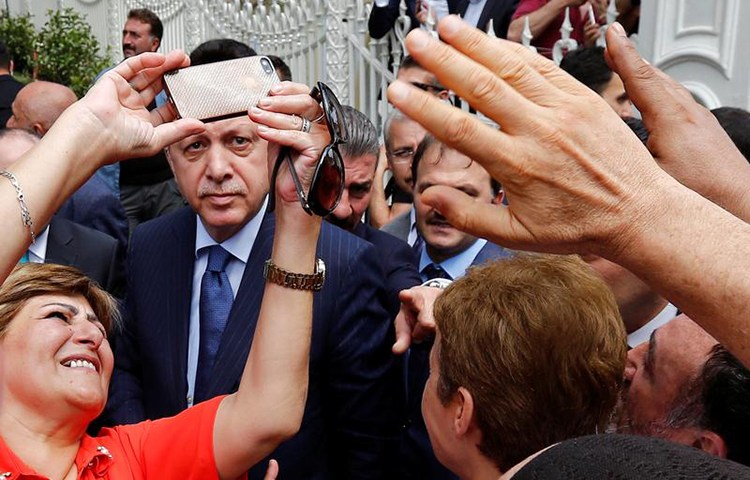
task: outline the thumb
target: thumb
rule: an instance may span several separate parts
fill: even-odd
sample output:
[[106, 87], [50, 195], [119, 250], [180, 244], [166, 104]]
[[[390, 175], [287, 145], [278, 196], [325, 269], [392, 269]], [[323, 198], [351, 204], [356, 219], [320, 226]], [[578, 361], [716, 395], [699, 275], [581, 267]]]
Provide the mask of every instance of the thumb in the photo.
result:
[[507, 206], [481, 202], [461, 191], [447, 186], [433, 186], [425, 190], [422, 194], [422, 201], [442, 214], [453, 227], [477, 237], [484, 238], [505, 246], [510, 246], [520, 240], [511, 227], [511, 214]]
[[684, 90], [684, 87], [644, 60], [637, 51], [634, 44], [627, 38], [625, 32], [620, 24], [615, 22], [606, 31], [607, 46], [605, 57], [612, 70], [620, 76], [630, 99], [636, 107], [642, 113], [644, 118], [656, 117], [663, 109], [663, 99], [671, 97], [675, 90]]

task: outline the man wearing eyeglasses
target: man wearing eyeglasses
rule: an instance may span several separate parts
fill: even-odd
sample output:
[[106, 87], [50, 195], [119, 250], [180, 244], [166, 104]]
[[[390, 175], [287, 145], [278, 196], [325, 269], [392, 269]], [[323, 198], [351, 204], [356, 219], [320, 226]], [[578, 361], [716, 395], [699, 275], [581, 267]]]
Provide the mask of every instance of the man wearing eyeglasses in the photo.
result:
[[[275, 216], [269, 212], [269, 157], [280, 149], [260, 137], [258, 125], [246, 116], [206, 123], [204, 132], [183, 140], [167, 148], [167, 157], [189, 206], [141, 225], [133, 233], [129, 262], [130, 286], [123, 334], [117, 339], [117, 357], [108, 406], [108, 420], [118, 425], [173, 415], [203, 400], [236, 391], [256, 326], [274, 234]], [[324, 221], [318, 245], [318, 256], [325, 264], [325, 281], [314, 297], [310, 374], [306, 408], [300, 431], [270, 455], [279, 462], [285, 479], [387, 479], [397, 431], [398, 376], [390, 350], [394, 332], [384, 305], [383, 277], [374, 246]], [[311, 97], [297, 93], [294, 98], [311, 103], [304, 118], [282, 115], [281, 119], [295, 118], [299, 124], [281, 126], [289, 136], [305, 141], [311, 129], [322, 130], [311, 121], [321, 116], [321, 108]], [[249, 472], [249, 479], [264, 479], [265, 461]], [[266, 119], [281, 115], [255, 108], [250, 114]], [[284, 105], [284, 95], [267, 97], [265, 101]], [[306, 90], [300, 85], [283, 83], [280, 89]], [[321, 270], [316, 267], [314, 274], [319, 281]]]
[[[414, 221], [412, 205], [412, 184], [411, 163], [415, 152], [426, 132], [421, 125], [407, 117], [397, 110], [393, 110], [386, 119], [383, 130], [384, 140], [383, 150], [375, 176], [372, 195], [369, 206], [370, 221], [373, 226], [382, 228], [389, 233], [413, 245], [416, 233], [410, 236]], [[383, 188], [383, 177], [386, 167], [392, 175], [387, 185]]]

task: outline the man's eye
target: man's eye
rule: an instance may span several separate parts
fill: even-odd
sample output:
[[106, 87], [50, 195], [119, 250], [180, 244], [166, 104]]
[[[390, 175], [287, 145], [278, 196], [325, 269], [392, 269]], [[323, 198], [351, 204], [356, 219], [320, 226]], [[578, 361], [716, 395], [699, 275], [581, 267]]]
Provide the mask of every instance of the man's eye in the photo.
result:
[[186, 151], [195, 151], [200, 149], [204, 145], [200, 142], [193, 142], [187, 146]]
[[244, 137], [234, 137], [233, 140], [234, 145], [238, 146], [242, 146], [246, 145], [250, 143], [249, 139], [248, 139]]

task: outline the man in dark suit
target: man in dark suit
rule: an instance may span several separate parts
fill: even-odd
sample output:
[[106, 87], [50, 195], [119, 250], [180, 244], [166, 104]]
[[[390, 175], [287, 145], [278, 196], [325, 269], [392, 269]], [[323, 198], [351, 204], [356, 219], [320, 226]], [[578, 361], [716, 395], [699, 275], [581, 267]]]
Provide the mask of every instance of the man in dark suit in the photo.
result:
[[[401, 0], [383, 0], [373, 3], [368, 22], [368, 28], [370, 36], [374, 39], [379, 39], [383, 37], [394, 28], [396, 21], [400, 15], [400, 6]], [[417, 0], [406, 0], [406, 4], [407, 8], [406, 12], [410, 20], [410, 29], [416, 28], [420, 24], [415, 14], [415, 5]]]
[[0, 40], [0, 129], [5, 128], [7, 121], [12, 114], [12, 103], [16, 96], [24, 85], [18, 81], [12, 76], [13, 62], [9, 51], [4, 43]]
[[[414, 205], [419, 236], [415, 247], [419, 250], [418, 266], [422, 280], [427, 281], [437, 279], [454, 280], [463, 276], [469, 267], [486, 263], [490, 260], [510, 256], [510, 252], [499, 246], [460, 231], [449, 224], [443, 216], [423, 201], [423, 193], [429, 188], [435, 186], [450, 187], [456, 190], [456, 194], [468, 195], [474, 198], [476, 202], [497, 203], [502, 200], [502, 192], [499, 185], [482, 166], [460, 153], [440, 143], [428, 134], [420, 144], [412, 162], [412, 176], [414, 180]], [[413, 344], [406, 354], [406, 380], [407, 418], [402, 447], [402, 454], [404, 469], [403, 477], [410, 479], [456, 479], [455, 475], [438, 462], [433, 452], [421, 412], [422, 393], [429, 374], [429, 352], [433, 341], [425, 341], [418, 344]]]
[[[115, 370], [110, 390], [108, 417], [115, 423], [129, 423], [172, 415], [197, 402], [236, 390], [256, 324], [264, 284], [263, 269], [272, 247], [275, 216], [266, 212], [268, 189], [268, 155], [275, 156], [279, 149], [259, 137], [256, 124], [245, 116], [206, 124], [206, 131], [170, 146], [166, 152], [178, 185], [191, 206], [142, 224], [133, 233], [129, 258], [130, 289], [127, 296], [124, 331], [118, 340]], [[351, 479], [390, 478], [387, 470], [392, 464], [388, 455], [395, 449], [397, 418], [394, 402], [398, 401], [398, 376], [390, 350], [394, 332], [384, 306], [383, 276], [373, 246], [324, 221], [318, 246], [318, 256], [326, 262], [326, 281], [322, 291], [315, 293], [309, 387], [305, 413], [299, 433], [270, 455], [280, 463], [285, 479]], [[214, 314], [203, 307], [203, 275], [218, 271], [230, 285], [225, 324], [208, 332], [206, 322]], [[266, 461], [250, 472], [250, 478], [263, 478]], [[203, 357], [210, 347], [209, 338], [216, 342], [208, 368]], [[214, 265], [214, 252], [221, 252], [221, 265]]]
[[465, 20], [480, 30], [487, 32], [492, 20], [492, 25], [495, 35], [499, 38], [506, 38], [510, 22], [518, 4], [518, 0], [480, 0], [476, 1], [468, 0], [461, 0], [458, 4], [456, 11]]
[[410, 288], [421, 283], [420, 277], [416, 269], [416, 258], [414, 252], [407, 243], [374, 228], [361, 221], [370, 201], [379, 151], [379, 143], [376, 130], [372, 123], [364, 114], [349, 106], [343, 106], [343, 123], [347, 131], [347, 143], [340, 147], [344, 162], [346, 183], [339, 205], [326, 219], [330, 222], [372, 243], [377, 251], [378, 259], [385, 275], [385, 283], [388, 299], [388, 308], [391, 318], [395, 317], [400, 305], [398, 295], [401, 290]]
[[[75, 267], [97, 282], [106, 290], [117, 297], [121, 297], [124, 292], [125, 275], [124, 270], [124, 253], [119, 246], [117, 240], [106, 234], [69, 221], [56, 215], [51, 219], [49, 226], [34, 226], [39, 229], [36, 240], [30, 247], [23, 260], [38, 263], [53, 263]], [[17, 129], [0, 129], [0, 168], [9, 168], [12, 164], [38, 141], [38, 137], [29, 132]]]

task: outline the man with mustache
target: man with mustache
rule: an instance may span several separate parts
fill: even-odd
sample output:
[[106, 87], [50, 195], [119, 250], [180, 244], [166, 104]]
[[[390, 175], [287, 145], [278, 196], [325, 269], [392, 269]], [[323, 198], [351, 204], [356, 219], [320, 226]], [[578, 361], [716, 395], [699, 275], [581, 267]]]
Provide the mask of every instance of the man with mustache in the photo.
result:
[[415, 155], [412, 165], [412, 176], [414, 180], [414, 200], [417, 228], [422, 241], [417, 241], [419, 271], [425, 281], [437, 276], [451, 280], [455, 279], [463, 275], [468, 267], [484, 263], [493, 258], [509, 256], [509, 252], [498, 246], [454, 228], [438, 211], [422, 202], [421, 195], [429, 186], [444, 186], [458, 189], [475, 198], [476, 202], [494, 204], [502, 202], [503, 194], [500, 184], [493, 180], [483, 167], [466, 156], [442, 144], [428, 134], [421, 143]]
[[[463, 276], [469, 267], [483, 264], [491, 260], [511, 256], [510, 252], [502, 247], [455, 229], [438, 211], [422, 202], [422, 194], [428, 187], [441, 186], [456, 188], [473, 197], [477, 203], [495, 204], [502, 201], [503, 194], [500, 186], [479, 163], [441, 143], [428, 134], [419, 145], [412, 164], [413, 192], [418, 237], [414, 247], [417, 252], [417, 267], [424, 282], [442, 282], [436, 279], [454, 280]], [[434, 455], [421, 412], [421, 399], [429, 373], [429, 354], [433, 341], [429, 340], [413, 344], [405, 355], [407, 400], [407, 420], [403, 443], [411, 461], [405, 468], [409, 471], [407, 478], [456, 479], [455, 475], [439, 463]]]
[[399, 292], [421, 283], [415, 264], [415, 254], [406, 242], [366, 224], [362, 220], [371, 200], [379, 152], [379, 141], [375, 127], [365, 115], [351, 106], [343, 106], [343, 123], [347, 132], [347, 143], [340, 147], [345, 169], [345, 186], [339, 205], [326, 219], [330, 222], [373, 244], [378, 254], [378, 258], [384, 272], [388, 308], [391, 318], [395, 318], [400, 307]]
[[[300, 116], [280, 115], [293, 104], [306, 106], [299, 114], [314, 120], [324, 113], [305, 85], [281, 83], [247, 115], [204, 124], [206, 130], [169, 146], [166, 153], [178, 185], [190, 206], [141, 224], [133, 233], [128, 261], [129, 284], [123, 332], [117, 339], [115, 369], [110, 390], [107, 419], [116, 425], [175, 415], [186, 408], [214, 396], [236, 391], [257, 323], [265, 281], [264, 271], [274, 242], [274, 225], [283, 219], [268, 211], [269, 163], [277, 159], [280, 149], [270, 128], [262, 128], [263, 120], [279, 125], [278, 134], [301, 140], [308, 134], [327, 135], [327, 126], [311, 121], [306, 130]], [[393, 336], [391, 323], [384, 307], [383, 275], [373, 245], [323, 221], [317, 254], [325, 263], [325, 281], [321, 290], [314, 294], [310, 376], [305, 413], [300, 431], [271, 454], [281, 466], [285, 479], [392, 479], [387, 470], [395, 447], [398, 422], [396, 403], [400, 401], [398, 378], [390, 348]], [[263, 479], [265, 461], [249, 472], [249, 479]], [[205, 62], [228, 58], [219, 51], [203, 58]], [[307, 152], [317, 161], [321, 152]]]

